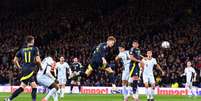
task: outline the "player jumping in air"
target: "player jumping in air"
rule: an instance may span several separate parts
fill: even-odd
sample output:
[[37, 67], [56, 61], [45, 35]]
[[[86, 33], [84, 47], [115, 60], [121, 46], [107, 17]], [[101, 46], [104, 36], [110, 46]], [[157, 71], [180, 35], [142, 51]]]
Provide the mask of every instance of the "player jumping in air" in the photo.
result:
[[[32, 97], [32, 101], [36, 101], [37, 83], [36, 85], [35, 79], [35, 75], [37, 71], [38, 70], [36, 64], [41, 70], [41, 60], [39, 54], [39, 50], [38, 48], [34, 46], [34, 37], [32, 36], [27, 36], [25, 40], [25, 44], [16, 54], [14, 58], [14, 62], [17, 67], [21, 69], [21, 73], [22, 75], [21, 80], [20, 78], [21, 83], [20, 87], [15, 91], [14, 91], [10, 97], [5, 99], [4, 101], [10, 101], [12, 100], [20, 94], [28, 84], [30, 84], [32, 88], [32, 94], [31, 92]], [[20, 58], [21, 60], [21, 65], [19, 62]]]
[[[90, 76], [90, 75], [94, 69], [104, 70], [105, 71], [109, 73], [110, 78], [115, 78], [114, 77], [114, 71], [110, 68], [112, 67], [108, 66], [108, 62], [107, 62], [106, 58], [109, 54], [109, 49], [113, 47], [116, 41], [116, 38], [112, 36], [110, 36], [107, 38], [107, 42], [105, 43], [100, 43], [93, 52], [92, 55], [90, 62], [90, 64], [88, 66], [86, 71], [84, 72], [86, 73], [82, 72], [81, 73], [82, 76], [88, 76], [86, 77]], [[116, 89], [116, 85], [113, 83], [115, 82], [114, 79], [112, 79], [112, 86], [114, 90]]]
[[44, 101], [48, 101], [49, 97], [52, 96], [53, 96], [54, 101], [58, 101], [58, 96], [57, 92], [59, 88], [59, 87], [56, 81], [55, 82], [56, 78], [52, 75], [51, 70], [51, 68], [56, 64], [52, 57], [54, 56], [54, 51], [51, 51], [50, 54], [50, 56], [49, 56], [44, 59], [43, 58], [42, 65], [42, 69], [38, 71], [37, 76], [37, 80], [39, 84], [50, 89], [50, 90], [46, 96], [41, 100]]
[[186, 87], [188, 90], [189, 91], [192, 93], [189, 93], [189, 97], [190, 96], [192, 95], [190, 94], [195, 95], [193, 92], [193, 85], [192, 85], [194, 81], [195, 83], [197, 74], [195, 70], [192, 66], [191, 62], [189, 60], [187, 63], [187, 67], [186, 67], [184, 72], [181, 76], [185, 75], [186, 77]]
[[128, 95], [129, 97], [130, 93], [133, 93], [133, 97], [135, 101], [138, 101], [139, 99], [138, 90], [137, 92], [139, 77], [140, 79], [140, 67], [139, 63], [143, 63], [142, 64], [144, 63], [141, 61], [143, 57], [142, 58], [141, 52], [139, 48], [139, 44], [138, 41], [134, 40], [132, 44], [132, 48], [130, 49], [130, 53], [129, 51], [131, 61], [130, 66], [130, 74], [129, 74], [133, 81], [133, 83], [128, 85], [133, 87], [132, 88], [133, 92], [129, 92], [131, 91], [129, 89], [128, 92], [129, 90]]
[[[71, 67], [72, 75], [75, 75], [82, 71], [83, 67], [81, 63], [78, 61], [78, 58], [74, 58], [73, 60], [73, 64], [72, 62]], [[78, 85], [79, 91], [80, 93], [81, 89], [81, 76], [77, 75], [79, 76], [75, 76], [69, 79], [71, 79], [70, 93], [72, 93], [73, 87], [74, 85]]]
[[[155, 65], [156, 65], [156, 66], [162, 73], [163, 76], [164, 74], [164, 73], [160, 66], [157, 62], [155, 58], [152, 57], [152, 51], [150, 50], [148, 51], [147, 52], [147, 57], [143, 58], [143, 60], [142, 60], [144, 64], [142, 64], [144, 69], [143, 70], [143, 82], [145, 86], [146, 90], [145, 88], [145, 92], [147, 96], [147, 101], [154, 101], [154, 95], [155, 83], [155, 79], [153, 73], [153, 69]], [[151, 84], [151, 88], [149, 90], [149, 84]]]
[[127, 89], [128, 91], [127, 84], [128, 86], [128, 81], [130, 81], [129, 78], [130, 80], [129, 73], [129, 68], [131, 60], [130, 59], [129, 51], [125, 50], [125, 45], [123, 42], [119, 47], [119, 53], [115, 59], [117, 61], [121, 59], [123, 63], [123, 67], [122, 78], [122, 83], [123, 89], [124, 101], [128, 101], [127, 91], [128, 93]]
[[59, 81], [60, 91], [59, 89], [60, 95], [60, 97], [63, 98], [64, 96], [65, 91], [65, 87], [67, 80], [67, 73], [69, 73], [70, 75], [71, 71], [71, 70], [67, 62], [65, 62], [65, 60], [63, 56], [60, 57], [60, 62], [58, 62], [56, 63], [57, 75], [57, 80]]

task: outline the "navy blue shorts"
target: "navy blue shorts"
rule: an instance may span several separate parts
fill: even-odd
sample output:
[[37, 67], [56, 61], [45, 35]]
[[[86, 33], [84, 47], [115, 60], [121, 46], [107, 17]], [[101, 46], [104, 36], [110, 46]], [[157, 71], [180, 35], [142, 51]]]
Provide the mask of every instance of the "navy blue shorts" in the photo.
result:
[[131, 62], [130, 65], [130, 77], [135, 77], [133, 76], [138, 77], [139, 77], [140, 73], [140, 68], [138, 64], [139, 63], [133, 62]]

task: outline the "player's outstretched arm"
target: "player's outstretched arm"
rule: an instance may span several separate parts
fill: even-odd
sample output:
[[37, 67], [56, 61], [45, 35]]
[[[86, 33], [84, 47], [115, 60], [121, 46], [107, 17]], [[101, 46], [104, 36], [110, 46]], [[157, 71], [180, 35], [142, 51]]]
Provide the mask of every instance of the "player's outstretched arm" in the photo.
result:
[[156, 64], [157, 68], [162, 72], [162, 75], [165, 75], [165, 73], [162, 69], [159, 64]]

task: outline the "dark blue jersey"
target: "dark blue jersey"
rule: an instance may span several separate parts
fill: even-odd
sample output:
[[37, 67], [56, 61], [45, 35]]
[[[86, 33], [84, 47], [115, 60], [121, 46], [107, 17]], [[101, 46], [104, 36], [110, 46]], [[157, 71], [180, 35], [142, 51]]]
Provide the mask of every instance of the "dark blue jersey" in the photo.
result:
[[[139, 48], [131, 48], [129, 52], [129, 54], [136, 58], [136, 59], [141, 60], [142, 59], [141, 54], [141, 52]], [[132, 60], [132, 62], [133, 62], [133, 61]]]
[[108, 55], [109, 51], [109, 50], [106, 43], [100, 43], [96, 48], [93, 53], [92, 56], [92, 62], [93, 60], [98, 61], [102, 61], [102, 57], [104, 57], [104, 58]]
[[21, 63], [21, 64], [23, 68], [28, 67], [26, 68], [31, 67], [35, 67], [36, 63], [35, 65], [35, 57], [38, 56], [39, 56], [39, 49], [36, 47], [32, 46], [30, 47], [24, 47], [19, 50], [16, 54], [16, 57], [20, 58], [22, 60]]
[[72, 63], [71, 67], [71, 71], [74, 72], [78, 72], [82, 70], [83, 68], [82, 64], [78, 62], [73, 62], [75, 63]]

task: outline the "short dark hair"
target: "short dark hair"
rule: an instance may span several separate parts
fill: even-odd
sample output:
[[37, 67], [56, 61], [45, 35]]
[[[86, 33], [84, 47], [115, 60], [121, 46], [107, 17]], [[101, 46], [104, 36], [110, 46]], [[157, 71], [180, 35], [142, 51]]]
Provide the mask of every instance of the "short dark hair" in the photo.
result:
[[113, 36], [109, 36], [107, 39], [107, 41], [115, 41], [116, 43], [116, 38]]
[[25, 42], [27, 43], [31, 43], [34, 39], [35, 38], [31, 35], [27, 35], [29, 36], [26, 36]]
[[56, 53], [55, 50], [50, 50], [49, 53], [50, 56], [53, 57], [57, 54]]
[[123, 43], [120, 43], [119, 47], [126, 48], [126, 43], [122, 42]]
[[137, 40], [133, 40], [133, 44], [134, 42], [139, 43], [139, 41]]

